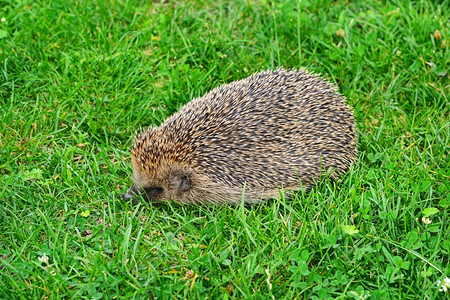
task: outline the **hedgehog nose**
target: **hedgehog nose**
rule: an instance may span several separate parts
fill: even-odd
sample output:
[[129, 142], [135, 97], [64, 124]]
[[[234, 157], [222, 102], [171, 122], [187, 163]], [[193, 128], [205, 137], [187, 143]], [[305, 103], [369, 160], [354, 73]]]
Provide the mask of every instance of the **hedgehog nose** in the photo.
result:
[[127, 191], [125, 195], [124, 193], [124, 200], [128, 202], [133, 199], [133, 194], [129, 192], [131, 191]]
[[128, 201], [126, 202], [130, 201], [131, 197], [127, 192], [125, 195], [124, 193], [124, 197], [123, 195], [125, 201]]
[[139, 202], [139, 196], [132, 191], [128, 190], [124, 196], [123, 196], [125, 201], [128, 202], [132, 201], [132, 205], [137, 205]]

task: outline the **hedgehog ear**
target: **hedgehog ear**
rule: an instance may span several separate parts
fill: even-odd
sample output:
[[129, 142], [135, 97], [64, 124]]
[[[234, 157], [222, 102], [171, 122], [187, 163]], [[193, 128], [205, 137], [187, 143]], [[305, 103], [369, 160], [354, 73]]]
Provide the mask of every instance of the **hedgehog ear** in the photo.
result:
[[191, 182], [190, 177], [186, 174], [180, 174], [178, 175], [177, 175], [173, 178], [172, 182], [177, 191], [182, 192], [184, 192], [190, 189], [191, 187]]

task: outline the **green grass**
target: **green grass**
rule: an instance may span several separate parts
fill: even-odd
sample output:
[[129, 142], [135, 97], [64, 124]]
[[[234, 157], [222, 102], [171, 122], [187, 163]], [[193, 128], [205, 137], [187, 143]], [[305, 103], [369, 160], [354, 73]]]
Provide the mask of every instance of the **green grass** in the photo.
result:
[[[449, 18], [449, 1], [264, 1], [237, 1], [232, 5], [223, 1], [148, 1], [0, 0], [0, 69], [0, 298], [144, 298], [242, 298], [273, 299], [287, 298], [424, 299], [450, 298], [438, 289], [437, 282], [450, 275], [450, 193]], [[131, 181], [130, 151], [133, 133], [141, 127], [156, 125], [193, 98], [221, 84], [246, 77], [255, 72], [280, 66], [291, 68], [305, 67], [337, 84], [354, 110], [359, 135], [358, 162], [339, 184], [323, 180], [309, 192], [249, 207], [240, 206], [204, 207], [173, 205], [132, 207], [122, 201], [122, 195]], [[47, 263], [39, 261], [45, 254], [49, 259]], [[432, 224], [421, 221], [427, 215]]]

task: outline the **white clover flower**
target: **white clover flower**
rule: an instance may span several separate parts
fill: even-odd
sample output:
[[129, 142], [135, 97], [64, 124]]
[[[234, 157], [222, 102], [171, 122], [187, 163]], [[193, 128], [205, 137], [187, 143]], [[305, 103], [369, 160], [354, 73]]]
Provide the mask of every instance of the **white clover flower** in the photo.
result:
[[423, 223], [427, 225], [432, 223], [431, 219], [429, 218], [423, 217], [422, 220]]
[[38, 259], [39, 261], [44, 263], [47, 264], [48, 264], [49, 259], [48, 255], [47, 257], [45, 253], [42, 257], [38, 257]]
[[1, 17], [1, 22], [5, 22], [6, 20], [7, 19], [3, 17], [2, 19]]
[[438, 281], [437, 286], [440, 288], [439, 291], [444, 292], [448, 292], [446, 291], [450, 290], [450, 278], [446, 277], [445, 277], [442, 283], [440, 280]]

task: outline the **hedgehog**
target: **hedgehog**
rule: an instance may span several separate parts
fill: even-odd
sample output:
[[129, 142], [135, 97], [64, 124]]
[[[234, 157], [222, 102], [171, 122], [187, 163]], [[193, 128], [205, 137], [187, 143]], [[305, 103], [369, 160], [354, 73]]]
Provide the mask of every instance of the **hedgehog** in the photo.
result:
[[280, 191], [293, 191], [310, 187], [324, 174], [333, 179], [347, 172], [356, 159], [357, 139], [353, 114], [336, 87], [317, 75], [304, 70], [288, 70], [280, 68], [253, 74], [247, 78], [217, 87], [204, 95], [191, 101], [157, 127], [152, 127], [136, 135], [131, 157], [133, 172], [133, 183], [124, 196], [125, 200], [137, 204], [141, 198], [153, 203], [171, 201], [183, 204], [218, 204], [257, 203], [267, 199], [280, 197]]

